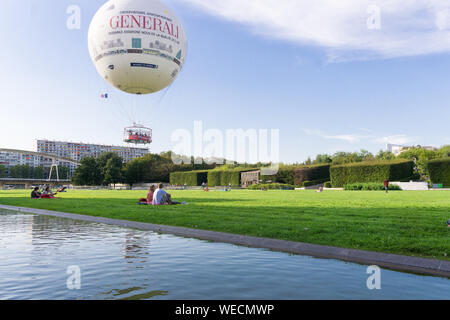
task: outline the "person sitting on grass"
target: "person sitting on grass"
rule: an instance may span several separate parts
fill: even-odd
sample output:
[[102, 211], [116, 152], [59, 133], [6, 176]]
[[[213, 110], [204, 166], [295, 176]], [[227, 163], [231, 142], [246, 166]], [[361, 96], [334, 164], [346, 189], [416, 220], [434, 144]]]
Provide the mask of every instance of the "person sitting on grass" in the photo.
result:
[[39, 188], [37, 187], [35, 187], [31, 194], [31, 198], [34, 199], [40, 199], [41, 197], [41, 193], [39, 192]]
[[156, 189], [154, 185], [151, 185], [148, 192], [147, 197], [148, 198], [141, 198], [139, 202], [139, 204], [144, 205], [152, 205], [153, 202], [153, 198], [155, 190]]
[[156, 189], [153, 195], [153, 199], [152, 204], [155, 205], [178, 205], [182, 203], [178, 202], [172, 201], [171, 195], [169, 194], [164, 190], [163, 191], [164, 186], [161, 182], [158, 186], [158, 189]]
[[53, 192], [49, 189], [51, 188], [47, 186], [44, 190], [41, 196], [41, 198], [52, 199], [56, 197], [54, 196], [58, 193], [51, 193]]

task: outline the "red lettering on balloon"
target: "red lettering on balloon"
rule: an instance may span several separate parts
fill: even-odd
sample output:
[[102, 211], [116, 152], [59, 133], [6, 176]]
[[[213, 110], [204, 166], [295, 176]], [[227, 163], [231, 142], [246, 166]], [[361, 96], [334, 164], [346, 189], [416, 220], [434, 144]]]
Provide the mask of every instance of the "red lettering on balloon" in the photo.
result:
[[118, 15], [120, 16], [115, 16], [110, 19], [110, 27], [113, 29], [122, 28], [143, 29], [152, 30], [153, 26], [153, 30], [168, 34], [174, 37], [179, 38], [180, 28], [172, 23], [165, 21], [164, 22], [159, 18], [153, 18], [153, 24], [152, 22], [152, 18], [147, 16], [141, 15]]

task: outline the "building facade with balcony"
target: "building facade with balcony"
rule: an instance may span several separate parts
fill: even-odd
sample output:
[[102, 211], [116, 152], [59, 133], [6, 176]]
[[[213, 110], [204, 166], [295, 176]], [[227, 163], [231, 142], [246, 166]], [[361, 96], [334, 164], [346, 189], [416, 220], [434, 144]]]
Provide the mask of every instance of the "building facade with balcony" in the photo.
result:
[[[125, 164], [136, 158], [141, 157], [149, 153], [149, 150], [145, 148], [140, 148], [116, 146], [102, 145], [59, 141], [43, 140], [36, 140], [35, 148], [35, 152], [73, 160], [79, 162], [86, 157], [98, 157], [105, 152], [113, 152], [123, 158]], [[0, 152], [0, 165], [5, 166], [7, 175], [9, 175], [11, 167], [19, 165], [28, 165], [31, 167], [42, 167], [46, 168], [51, 167], [53, 163], [52, 159], [47, 158], [43, 155], [29, 154], [22, 151], [20, 153], [16, 152]], [[57, 161], [58, 166], [69, 167], [71, 177], [77, 166], [78, 165], [62, 161]]]

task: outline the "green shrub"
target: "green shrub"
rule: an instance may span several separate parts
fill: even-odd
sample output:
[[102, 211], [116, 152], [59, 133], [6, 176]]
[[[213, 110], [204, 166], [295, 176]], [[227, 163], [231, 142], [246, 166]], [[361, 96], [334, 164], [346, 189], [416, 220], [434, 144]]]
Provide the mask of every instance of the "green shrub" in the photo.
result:
[[295, 190], [295, 186], [286, 184], [273, 183], [271, 184], [256, 184], [249, 187], [248, 190], [259, 190], [263, 189], [272, 190]]
[[227, 186], [231, 183], [232, 186], [240, 186], [241, 184], [241, 172], [239, 171], [231, 171], [226, 170], [228, 171], [222, 171], [220, 177], [220, 186]]
[[304, 182], [309, 181], [314, 181], [312, 182], [321, 181], [317, 185], [330, 180], [330, 164], [322, 164], [320, 165], [316, 165], [297, 168], [294, 171], [294, 185], [304, 185]]
[[221, 184], [221, 171], [217, 170], [213, 170], [208, 172], [208, 178], [207, 176], [208, 185], [211, 186], [220, 186]]
[[429, 174], [431, 180], [433, 184], [441, 184], [445, 187], [450, 187], [450, 158], [443, 158], [445, 159], [440, 159], [432, 160], [427, 163], [427, 170]]
[[381, 183], [385, 180], [394, 181], [408, 181], [413, 176], [414, 162], [412, 161], [398, 160], [400, 161], [377, 161], [354, 163], [345, 165], [333, 166], [330, 169], [331, 180], [333, 187], [342, 187], [347, 184], [358, 183], [369, 183], [374, 182]]
[[170, 174], [170, 184], [175, 185], [182, 185], [186, 184], [188, 186], [199, 186], [203, 184], [201, 183], [206, 183], [208, 178], [208, 172], [206, 171], [190, 171], [188, 172], [174, 172]]
[[302, 185], [302, 186], [306, 188], [309, 187], [319, 185], [324, 183], [328, 181], [328, 179], [318, 179], [320, 180], [308, 181], [304, 181]]
[[207, 177], [208, 185], [213, 187], [216, 186], [228, 186], [231, 182], [231, 185], [236, 187], [241, 186], [241, 173], [246, 172], [258, 170], [253, 168], [237, 168], [233, 169], [217, 169], [209, 171]]
[[326, 181], [328, 182], [325, 182], [324, 187], [327, 188], [332, 188], [332, 185], [330, 181]]
[[[351, 191], [383, 191], [385, 190], [384, 183], [355, 183], [351, 184], [348, 184], [344, 185], [344, 190]], [[395, 185], [389, 184], [388, 190], [401, 190], [401, 188], [397, 185]]]
[[292, 165], [280, 165], [277, 174], [273, 175], [265, 176], [261, 176], [260, 180], [264, 183], [276, 183], [293, 185], [294, 183], [294, 170], [299, 167], [298, 166]]

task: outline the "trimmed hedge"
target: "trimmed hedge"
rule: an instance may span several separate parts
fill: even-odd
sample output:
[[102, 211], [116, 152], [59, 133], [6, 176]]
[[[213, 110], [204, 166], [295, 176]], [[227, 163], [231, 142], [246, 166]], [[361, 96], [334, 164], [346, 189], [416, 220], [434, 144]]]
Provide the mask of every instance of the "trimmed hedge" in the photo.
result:
[[276, 175], [262, 176], [261, 177], [262, 182], [265, 183], [270, 183], [268, 182], [276, 183], [292, 185], [294, 185], [294, 170], [298, 167], [296, 166], [290, 166], [292, 165], [287, 166], [281, 165], [283, 166], [280, 166]]
[[170, 184], [173, 185], [182, 185], [186, 184], [188, 186], [200, 186], [208, 181], [208, 171], [191, 171], [189, 172], [174, 172], [170, 174]]
[[354, 163], [344, 165], [334, 166], [330, 167], [330, 174], [333, 187], [342, 187], [347, 184], [357, 183], [374, 182], [383, 183], [386, 179], [390, 181], [405, 181], [413, 176], [414, 161], [401, 160], [399, 161], [378, 161]]
[[[344, 190], [349, 191], [385, 191], [385, 188], [384, 183], [357, 183], [353, 184], [347, 184], [344, 186]], [[396, 185], [389, 184], [388, 190], [401, 190], [400, 186]]]
[[320, 180], [308, 181], [304, 181], [302, 185], [304, 188], [305, 186], [305, 188], [319, 185], [329, 181], [329, 179], [318, 179]]
[[427, 163], [427, 167], [430, 178], [433, 184], [443, 184], [444, 187], [450, 187], [450, 158], [445, 158], [443, 159], [438, 159], [432, 160]]
[[330, 164], [323, 165], [317, 165], [298, 168], [294, 170], [294, 185], [302, 185], [306, 182], [312, 182], [321, 181], [318, 184], [325, 182], [330, 181]]
[[221, 184], [221, 171], [215, 170], [211, 171], [209, 171], [207, 177], [208, 185], [211, 186], [220, 186]]
[[212, 187], [217, 186], [227, 186], [231, 183], [232, 186], [237, 187], [241, 186], [241, 173], [245, 172], [254, 171], [258, 169], [251, 169], [243, 169], [225, 170], [221, 169], [208, 171], [207, 177], [208, 185]]
[[272, 184], [257, 184], [253, 185], [248, 188], [250, 190], [259, 190], [263, 189], [270, 190], [295, 190], [295, 188], [293, 185], [285, 184], [274, 183]]

